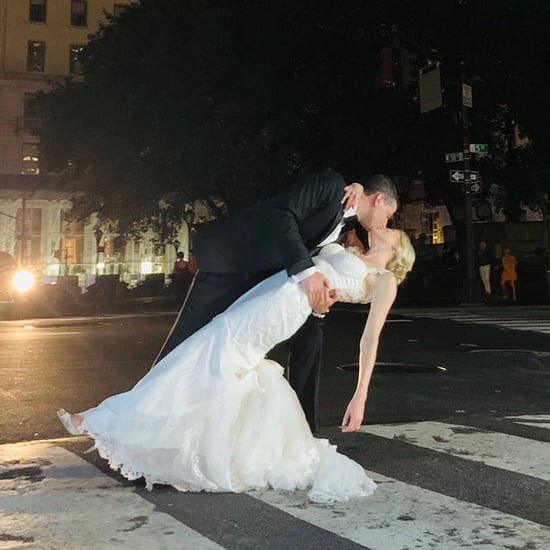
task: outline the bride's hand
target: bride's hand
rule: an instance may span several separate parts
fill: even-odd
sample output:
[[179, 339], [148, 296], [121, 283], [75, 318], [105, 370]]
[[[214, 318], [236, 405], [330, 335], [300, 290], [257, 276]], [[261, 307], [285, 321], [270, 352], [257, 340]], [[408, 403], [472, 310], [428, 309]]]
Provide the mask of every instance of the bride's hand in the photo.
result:
[[360, 427], [364, 417], [365, 405], [365, 399], [357, 395], [354, 395], [347, 407], [342, 423], [342, 432], [354, 432]]
[[362, 195], [364, 191], [363, 186], [359, 183], [353, 183], [344, 187], [344, 195], [340, 203], [344, 205], [344, 210], [357, 207], [359, 200]]

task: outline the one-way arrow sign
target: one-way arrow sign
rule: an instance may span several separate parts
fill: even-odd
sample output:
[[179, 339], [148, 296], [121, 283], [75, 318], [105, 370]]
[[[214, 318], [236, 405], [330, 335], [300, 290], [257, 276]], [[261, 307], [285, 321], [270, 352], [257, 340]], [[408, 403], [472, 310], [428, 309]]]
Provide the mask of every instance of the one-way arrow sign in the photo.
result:
[[469, 193], [476, 194], [481, 192], [481, 186], [478, 182], [471, 184], [465, 183], [467, 184], [463, 184], [463, 192], [465, 193]]
[[478, 193], [481, 191], [481, 187], [478, 182], [470, 185], [470, 192], [473, 193]]
[[475, 182], [479, 181], [479, 172], [475, 171], [453, 170], [449, 170], [449, 182], [464, 182], [466, 181]]

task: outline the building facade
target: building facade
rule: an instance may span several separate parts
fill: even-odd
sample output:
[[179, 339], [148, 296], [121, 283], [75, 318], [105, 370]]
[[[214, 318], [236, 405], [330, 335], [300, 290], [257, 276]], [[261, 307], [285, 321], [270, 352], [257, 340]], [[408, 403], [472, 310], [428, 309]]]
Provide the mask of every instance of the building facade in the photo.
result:
[[39, 123], [35, 100], [37, 92], [48, 90], [50, 81], [60, 78], [73, 77], [78, 78], [81, 71], [79, 53], [88, 40], [88, 35], [96, 31], [100, 23], [105, 21], [104, 12], [118, 15], [128, 1], [84, 0], [0, 0], [0, 174], [36, 175], [41, 171], [36, 130]]
[[[0, 251], [11, 253], [20, 266], [30, 268], [44, 278], [62, 275], [78, 275], [84, 287], [96, 273], [119, 273], [122, 254], [114, 249], [115, 237], [107, 226], [100, 228], [96, 220], [92, 219], [85, 223], [70, 222], [67, 215], [72, 206], [72, 197], [61, 191], [55, 176], [46, 174], [41, 170], [38, 131], [40, 120], [36, 107], [37, 93], [49, 90], [52, 83], [67, 78], [81, 78], [80, 52], [88, 41], [88, 36], [96, 31], [101, 23], [106, 21], [105, 13], [119, 15], [131, 2], [127, 0], [112, 1], [102, 0], [0, 0]], [[138, 245], [128, 246], [131, 265], [123, 268], [129, 279], [134, 271], [139, 273], [142, 259], [148, 253], [147, 238]], [[151, 252], [151, 269], [166, 269]]]
[[[36, 107], [37, 93], [48, 90], [53, 82], [68, 78], [81, 79], [80, 52], [101, 23], [106, 21], [105, 13], [120, 15], [132, 0], [0, 0], [0, 252], [10, 253], [21, 267], [29, 267], [44, 278], [76, 274], [83, 289], [92, 283], [97, 274], [118, 275], [128, 284], [135, 284], [148, 273], [171, 273], [177, 248], [160, 242], [152, 230], [140, 238], [118, 247], [116, 224], [100, 222], [93, 217], [85, 222], [74, 222], [69, 218], [73, 197], [63, 192], [54, 175], [47, 174], [41, 169], [38, 130], [41, 122]], [[444, 241], [443, 228], [451, 223], [445, 207], [425, 205], [421, 192], [396, 217], [396, 224], [423, 243], [437, 244]], [[382, 51], [379, 84], [386, 87], [402, 86], [406, 88], [417, 85], [414, 74], [418, 73], [411, 50], [395, 40]], [[188, 208], [193, 213], [194, 223], [212, 220], [211, 213], [202, 201], [197, 201]], [[180, 249], [188, 253], [192, 228], [192, 222], [183, 224], [177, 239]]]

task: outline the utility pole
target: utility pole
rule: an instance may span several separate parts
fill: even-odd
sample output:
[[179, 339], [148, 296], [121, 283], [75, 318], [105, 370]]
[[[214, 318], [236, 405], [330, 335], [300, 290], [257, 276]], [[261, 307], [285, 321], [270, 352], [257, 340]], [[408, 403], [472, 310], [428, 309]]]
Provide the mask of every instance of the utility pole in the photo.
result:
[[24, 262], [26, 250], [26, 198], [24, 193], [22, 198], [21, 221], [20, 243], [19, 252], [19, 265], [20, 267], [24, 265]]
[[471, 163], [469, 129], [469, 114], [468, 110], [472, 107], [472, 97], [471, 86], [465, 83], [465, 73], [464, 62], [461, 62], [462, 113], [463, 129], [463, 160], [464, 182], [463, 186], [464, 202], [464, 216], [466, 243], [466, 277], [463, 284], [463, 289], [462, 304], [464, 305], [481, 303], [481, 293], [475, 272], [475, 255], [472, 210], [471, 175]]

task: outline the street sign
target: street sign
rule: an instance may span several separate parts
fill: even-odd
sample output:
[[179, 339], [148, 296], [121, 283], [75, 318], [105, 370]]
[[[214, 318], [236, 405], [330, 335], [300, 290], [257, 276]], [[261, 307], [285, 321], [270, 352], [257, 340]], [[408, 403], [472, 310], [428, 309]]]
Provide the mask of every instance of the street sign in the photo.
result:
[[[471, 183], [479, 181], [479, 172], [475, 171], [453, 170], [449, 170], [449, 182], [465, 182], [469, 181]], [[469, 175], [469, 177], [465, 176]]]
[[472, 107], [472, 88], [471, 86], [466, 84], [462, 84], [462, 104], [467, 107]]
[[481, 192], [481, 186], [480, 184], [476, 182], [477, 183], [463, 183], [462, 185], [462, 189], [464, 193], [477, 194]]
[[450, 182], [459, 182], [464, 181], [464, 171], [454, 170], [450, 170], [449, 173], [449, 178]]
[[433, 64], [420, 70], [418, 79], [420, 100], [420, 112], [425, 113], [438, 108], [442, 106], [441, 77], [439, 64]]
[[470, 144], [469, 147], [471, 153], [488, 153], [488, 144]]
[[463, 161], [463, 153], [461, 152], [456, 152], [452, 153], [445, 153], [445, 162], [447, 163], [458, 162]]

